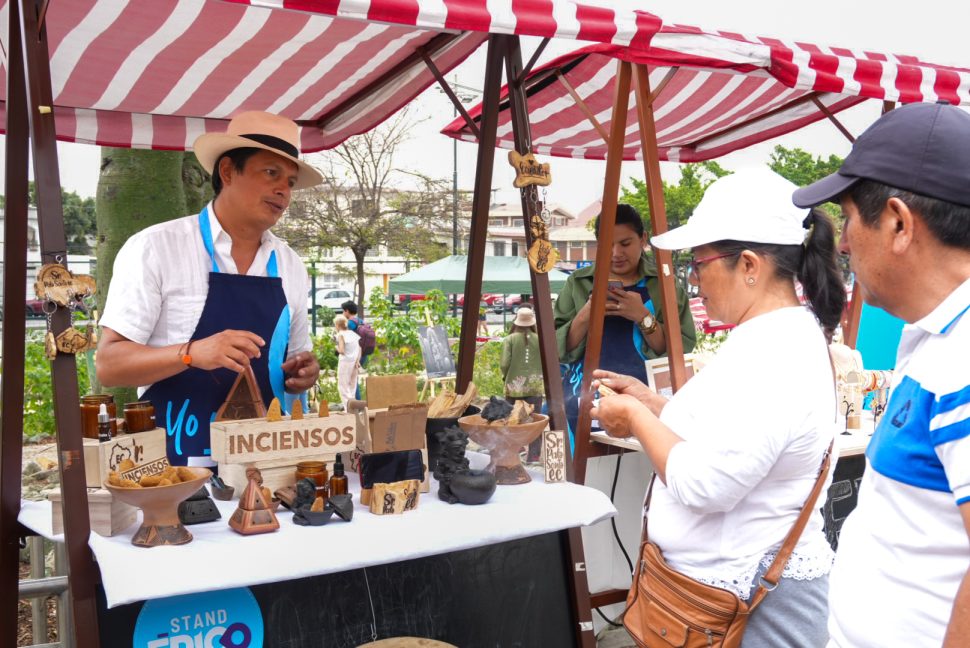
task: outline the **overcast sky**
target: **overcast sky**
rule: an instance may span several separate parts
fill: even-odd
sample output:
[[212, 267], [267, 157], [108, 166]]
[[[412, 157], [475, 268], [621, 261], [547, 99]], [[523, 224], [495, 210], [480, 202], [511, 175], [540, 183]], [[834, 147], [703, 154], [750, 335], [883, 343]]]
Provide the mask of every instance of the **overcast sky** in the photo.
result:
[[[629, 0], [584, 0], [591, 4], [634, 6], [655, 13], [667, 23], [685, 23], [713, 29], [724, 29], [749, 34], [803, 40], [819, 44], [916, 55], [930, 62], [970, 67], [966, 30], [970, 20], [970, 3], [947, 0], [924, 0], [917, 2], [858, 0], [819, 0], [797, 3], [774, 0], [692, 0], [658, 0], [633, 2]], [[420, 169], [433, 176], [451, 178], [453, 142], [437, 132], [451, 120], [452, 106], [444, 95], [432, 88], [417, 99], [411, 114], [428, 119], [414, 129], [413, 138], [402, 148], [397, 161], [399, 167]], [[604, 162], [561, 159], [552, 159], [554, 183], [548, 188], [549, 200], [577, 212], [602, 194]], [[764, 163], [775, 144], [803, 148], [819, 155], [848, 153], [848, 141], [826, 121], [797, 132], [721, 158], [719, 162], [730, 170]], [[62, 186], [85, 197], [96, 194], [99, 163], [99, 147], [60, 142], [59, 149]], [[484, 47], [448, 77], [466, 86], [482, 87]], [[878, 116], [878, 102], [871, 102], [839, 115], [851, 132], [858, 134]], [[511, 186], [513, 176], [502, 151], [498, 156], [493, 179], [500, 201], [517, 201], [517, 193]], [[475, 146], [458, 142], [459, 187], [470, 188], [474, 180]], [[582, 43], [558, 40], [546, 48], [542, 61], [580, 47]], [[624, 166], [624, 184], [629, 176], [642, 177], [642, 164], [630, 163]], [[527, 39], [523, 46], [525, 59], [529, 57], [539, 39]], [[675, 165], [664, 163], [664, 176], [671, 179], [678, 177]]]

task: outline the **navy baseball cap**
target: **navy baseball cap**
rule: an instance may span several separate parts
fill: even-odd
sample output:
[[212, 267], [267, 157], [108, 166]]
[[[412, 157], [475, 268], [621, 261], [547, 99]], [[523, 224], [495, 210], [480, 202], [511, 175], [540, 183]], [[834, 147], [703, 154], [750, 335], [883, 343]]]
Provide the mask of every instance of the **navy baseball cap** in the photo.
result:
[[970, 206], [970, 114], [955, 106], [945, 104], [916, 103], [903, 106], [884, 114], [856, 139], [851, 151], [837, 172], [794, 192], [792, 198], [796, 206], [806, 208], [836, 200], [860, 180], [867, 179], [910, 192], [964, 206]]

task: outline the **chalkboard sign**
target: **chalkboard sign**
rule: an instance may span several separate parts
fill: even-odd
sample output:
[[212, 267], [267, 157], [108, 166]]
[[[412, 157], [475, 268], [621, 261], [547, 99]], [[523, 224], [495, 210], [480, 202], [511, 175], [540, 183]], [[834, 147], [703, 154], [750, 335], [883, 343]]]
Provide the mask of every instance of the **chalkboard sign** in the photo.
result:
[[837, 550], [841, 528], [845, 520], [857, 505], [860, 484], [866, 467], [865, 454], [839, 458], [833, 474], [832, 484], [828, 490], [827, 497], [822, 509], [824, 524], [824, 532], [833, 550]]
[[421, 348], [428, 378], [437, 378], [452, 377], [456, 375], [456, 368], [446, 333], [443, 326], [419, 326], [418, 331]]
[[[546, 534], [465, 550], [303, 579], [250, 586], [262, 616], [263, 638], [244, 645], [256, 647], [353, 648], [376, 638], [411, 636], [432, 638], [465, 648], [560, 648], [577, 645], [565, 564], [565, 533]], [[101, 646], [131, 646], [143, 601], [107, 609], [102, 587], [97, 592]], [[161, 634], [153, 645], [170, 647], [202, 644], [178, 643]], [[321, 545], [326, 546], [327, 528], [319, 528]], [[219, 643], [215, 645], [238, 646], [244, 643]]]

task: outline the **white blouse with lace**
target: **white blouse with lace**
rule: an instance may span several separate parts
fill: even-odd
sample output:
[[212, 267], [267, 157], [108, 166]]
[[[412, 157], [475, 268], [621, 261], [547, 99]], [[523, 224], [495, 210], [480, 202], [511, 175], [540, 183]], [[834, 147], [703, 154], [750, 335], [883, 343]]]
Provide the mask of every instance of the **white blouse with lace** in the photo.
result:
[[[826, 344], [814, 315], [803, 307], [789, 307], [755, 317], [734, 329], [714, 359], [665, 405], [660, 419], [685, 441], [672, 448], [666, 466], [667, 485], [656, 481], [650, 511], [649, 534], [672, 567], [696, 579], [730, 590], [746, 600], [760, 563], [769, 564], [798, 515], [815, 482], [823, 455], [835, 433], [836, 400]], [[834, 556], [823, 534], [820, 507], [832, 474], [782, 576], [806, 581], [828, 574]]]

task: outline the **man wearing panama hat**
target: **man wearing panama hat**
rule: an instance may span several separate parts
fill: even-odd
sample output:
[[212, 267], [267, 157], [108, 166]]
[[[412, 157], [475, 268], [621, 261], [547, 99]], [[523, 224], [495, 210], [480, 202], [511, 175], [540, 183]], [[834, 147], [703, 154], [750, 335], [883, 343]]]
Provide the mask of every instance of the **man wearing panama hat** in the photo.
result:
[[194, 151], [202, 166], [211, 174], [215, 198], [199, 213], [149, 227], [131, 237], [118, 253], [101, 323], [103, 331], [96, 362], [98, 379], [105, 386], [140, 385], [143, 398], [154, 403], [157, 423], [167, 430], [169, 460], [176, 465], [210, 465], [209, 424], [233, 384], [237, 372], [251, 366], [265, 404], [277, 397], [285, 408], [286, 394], [301, 394], [315, 384], [320, 368], [312, 352], [304, 310], [309, 281], [304, 265], [296, 253], [270, 232], [288, 206], [292, 191], [322, 183], [321, 173], [299, 158], [299, 128], [291, 119], [264, 112], [245, 112], [232, 118], [225, 133], [206, 133], [195, 140]]

